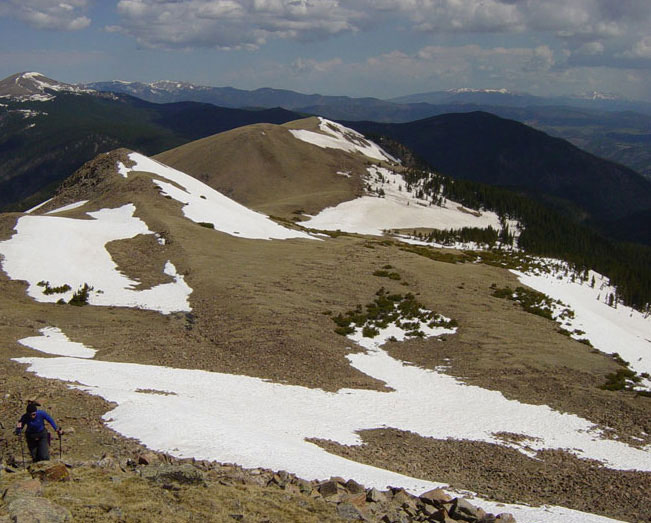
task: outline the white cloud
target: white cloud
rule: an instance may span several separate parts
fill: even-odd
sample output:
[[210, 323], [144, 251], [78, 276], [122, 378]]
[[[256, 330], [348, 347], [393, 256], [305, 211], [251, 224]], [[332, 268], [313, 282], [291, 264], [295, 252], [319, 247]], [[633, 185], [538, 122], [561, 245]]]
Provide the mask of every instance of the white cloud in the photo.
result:
[[18, 19], [35, 28], [40, 29], [71, 31], [84, 29], [91, 24], [91, 19], [83, 14], [88, 9], [89, 0], [68, 0], [64, 2], [55, 2], [47, 0], [3, 0], [0, 4], [0, 17], [9, 17]]
[[443, 0], [121, 0], [116, 4], [121, 23], [106, 28], [135, 38], [145, 47], [181, 48], [208, 47], [227, 49], [256, 49], [273, 39], [289, 39], [301, 41], [326, 39], [336, 35], [366, 30], [388, 22], [396, 27], [428, 33], [539, 33], [542, 42], [553, 48], [552, 42], [559, 39], [572, 52], [593, 56], [606, 55], [610, 40], [627, 40], [612, 48], [620, 50], [633, 45], [633, 39], [643, 37], [651, 21], [651, 11], [646, 0], [629, 0], [617, 2], [609, 0]]
[[591, 41], [593, 42], [588, 42], [582, 45], [577, 49], [575, 51], [576, 54], [589, 55], [589, 56], [600, 55], [604, 53], [605, 47], [602, 42], [596, 41]]
[[358, 27], [355, 22], [365, 17], [362, 11], [345, 7], [336, 0], [120, 0], [116, 7], [121, 18], [120, 32], [135, 37], [143, 46], [180, 48], [187, 47], [246, 48], [257, 48], [272, 38], [286, 38], [300, 40], [314, 40], [345, 32], [357, 31]]
[[343, 64], [343, 61], [339, 58], [334, 58], [330, 60], [320, 61], [313, 59], [299, 57], [291, 63], [291, 69], [297, 74], [303, 74], [315, 72], [320, 73], [328, 72]]
[[638, 41], [633, 45], [632, 49], [623, 53], [623, 57], [632, 58], [651, 59], [651, 36], [646, 36]]

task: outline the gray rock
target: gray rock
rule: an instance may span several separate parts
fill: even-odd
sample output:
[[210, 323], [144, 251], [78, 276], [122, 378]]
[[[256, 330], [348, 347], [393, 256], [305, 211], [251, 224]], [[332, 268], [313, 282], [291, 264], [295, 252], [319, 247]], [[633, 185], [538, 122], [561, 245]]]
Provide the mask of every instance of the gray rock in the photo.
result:
[[17, 482], [9, 486], [5, 491], [2, 496], [3, 501], [8, 504], [17, 499], [39, 497], [42, 495], [42, 485], [39, 479], [32, 479]]
[[456, 498], [453, 503], [449, 511], [449, 515], [454, 519], [470, 522], [477, 522], [486, 515], [484, 510], [473, 505], [464, 498]]
[[72, 514], [65, 508], [55, 504], [44, 498], [32, 497], [30, 498], [23, 498], [17, 499], [10, 503], [8, 507], [9, 516], [13, 523], [66, 523], [72, 521]]
[[335, 481], [330, 480], [322, 483], [318, 487], [318, 491], [324, 498], [328, 498], [339, 494], [339, 484]]
[[385, 502], [387, 498], [385, 494], [382, 492], [374, 488], [371, 488], [367, 493], [367, 494], [366, 498], [368, 502], [379, 503]]
[[345, 519], [352, 520], [363, 520], [364, 518], [361, 512], [352, 503], [344, 502], [337, 505], [337, 512], [339, 516]]
[[142, 470], [142, 476], [147, 479], [160, 483], [165, 483], [174, 482], [180, 484], [188, 484], [192, 485], [205, 484], [205, 476], [203, 472], [190, 464], [173, 465], [169, 464], [164, 464], [157, 466], [148, 466]]
[[365, 491], [364, 487], [352, 479], [350, 479], [344, 485], [347, 490], [352, 494], [359, 494]]
[[445, 503], [452, 501], [452, 498], [442, 489], [438, 488], [426, 492], [420, 495], [419, 498], [423, 503], [440, 507]]

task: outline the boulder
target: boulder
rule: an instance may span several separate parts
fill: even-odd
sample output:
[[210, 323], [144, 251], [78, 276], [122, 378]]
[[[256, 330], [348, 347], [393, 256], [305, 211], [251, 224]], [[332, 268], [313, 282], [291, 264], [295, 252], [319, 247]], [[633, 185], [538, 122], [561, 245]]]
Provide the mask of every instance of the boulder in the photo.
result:
[[499, 523], [516, 523], [516, 521], [513, 515], [509, 513], [500, 513], [496, 518], [496, 522]]
[[361, 512], [356, 506], [351, 503], [347, 502], [342, 502], [337, 505], [337, 513], [341, 518], [349, 520], [364, 520], [365, 518]]
[[381, 503], [385, 502], [387, 498], [385, 493], [380, 491], [375, 488], [371, 488], [366, 495], [366, 501], [376, 503]]
[[14, 523], [65, 523], [73, 521], [71, 513], [66, 509], [49, 501], [48, 499], [36, 497], [27, 497], [14, 500], [9, 504], [8, 509], [10, 520]]
[[352, 494], [359, 494], [365, 492], [365, 488], [354, 480], [350, 478], [344, 485], [347, 490]]
[[177, 465], [167, 464], [163, 464], [155, 466], [150, 466], [142, 469], [142, 476], [152, 481], [159, 483], [168, 483], [172, 482], [180, 484], [197, 485], [205, 484], [205, 476], [203, 472], [189, 463]]
[[160, 461], [157, 454], [153, 452], [144, 452], [139, 454], [137, 458], [137, 463], [143, 465], [150, 465]]
[[70, 474], [65, 464], [60, 462], [43, 461], [31, 465], [28, 470], [33, 478], [37, 478], [44, 482], [66, 481], [70, 479]]
[[326, 498], [326, 499], [337, 495], [340, 493], [340, 489], [339, 484], [335, 481], [329, 480], [322, 483], [318, 485], [318, 490], [322, 497]]
[[464, 498], [456, 498], [453, 502], [449, 510], [449, 514], [453, 519], [471, 522], [476, 522], [482, 519], [486, 514], [484, 510], [473, 505]]
[[393, 495], [392, 499], [392, 503], [399, 505], [401, 505], [412, 500], [413, 496], [412, 496], [402, 488], [391, 488], [392, 495]]
[[2, 498], [5, 504], [9, 504], [13, 501], [20, 498], [30, 498], [43, 496], [42, 495], [43, 490], [41, 481], [37, 479], [31, 479], [29, 480], [19, 481], [12, 484], [4, 491]]
[[452, 501], [452, 497], [447, 494], [443, 489], [438, 488], [426, 492], [420, 495], [419, 498], [423, 503], [436, 506], [441, 508], [444, 503], [448, 503]]

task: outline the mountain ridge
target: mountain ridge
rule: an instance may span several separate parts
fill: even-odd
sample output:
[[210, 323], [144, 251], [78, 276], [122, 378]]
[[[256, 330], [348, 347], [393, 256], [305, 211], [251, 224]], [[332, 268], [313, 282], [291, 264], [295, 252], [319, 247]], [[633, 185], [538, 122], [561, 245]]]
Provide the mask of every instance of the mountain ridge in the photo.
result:
[[[643, 499], [645, 472], [624, 470], [630, 461], [642, 468], [648, 405], [632, 391], [605, 391], [598, 386], [620, 367], [612, 358], [559, 331], [570, 319], [551, 319], [524, 310], [518, 303], [496, 296], [496, 291], [516, 287], [520, 279], [504, 268], [480, 262], [470, 254], [405, 243], [394, 237], [341, 232], [310, 232], [315, 238], [257, 239], [220, 229], [235, 210], [210, 221], [188, 209], [199, 204], [206, 213], [220, 201], [202, 181], [179, 177], [162, 164], [122, 149], [95, 158], [74, 175], [54, 200], [28, 214], [0, 215], [1, 301], [8, 312], [0, 330], [9, 342], [0, 349], [10, 361], [8, 376], [24, 374], [26, 368], [35, 375], [78, 384], [76, 389], [57, 392], [84, 412], [100, 397], [114, 404], [93, 410], [92, 420], [98, 420], [107, 408], [103, 426], [173, 454], [200, 448], [204, 457], [256, 467], [272, 462], [271, 470], [296, 470], [310, 480], [338, 473], [377, 488], [398, 483], [417, 490], [449, 476], [445, 466], [454, 464], [456, 488], [479, 490], [475, 503], [493, 512], [497, 501], [526, 501], [535, 506], [508, 506], [520, 522], [573, 518], [598, 522], [598, 517], [576, 511], [589, 509], [613, 517], [646, 517], [646, 508], [627, 500]], [[383, 168], [358, 152], [332, 147], [332, 138], [359, 144], [357, 136], [315, 119], [285, 125], [277, 134], [292, 142], [299, 154], [332, 155], [331, 171], [355, 158], [369, 174]], [[142, 301], [140, 307], [115, 302], [112, 286], [94, 276], [106, 261], [133, 284], [127, 295], [140, 297], [184, 284], [191, 289], [186, 299], [165, 312]], [[29, 250], [49, 253], [26, 283], [10, 279], [11, 267], [28, 268], [9, 247], [20, 246], [29, 224], [52, 247]], [[366, 325], [382, 309], [418, 313], [405, 322], [418, 324], [422, 337], [407, 324], [387, 333], [380, 321]], [[82, 281], [93, 287], [87, 306], [77, 307], [64, 303], [73, 290], [47, 294], [44, 290]], [[438, 449], [469, 459], [422, 465], [398, 441], [404, 437], [420, 456]], [[198, 409], [218, 410], [217, 425], [188, 432]], [[84, 227], [84, 241], [104, 248], [82, 254], [73, 249], [76, 228]], [[605, 467], [586, 461], [562, 449], [571, 448], [614, 460]], [[621, 485], [623, 495], [604, 505], [602, 485]], [[71, 356], [72, 344], [96, 350], [93, 357]], [[300, 222], [277, 220], [284, 229], [305, 233]], [[71, 420], [82, 438], [96, 425]], [[270, 127], [258, 125], [248, 130], [262, 139], [272, 133]], [[622, 306], [618, 311], [598, 302], [624, 323], [630, 312]], [[519, 479], [525, 469], [537, 479], [531, 490]], [[354, 317], [353, 337], [335, 330]], [[505, 473], [486, 482], [487, 463]], [[352, 179], [332, 171], [324, 185]], [[582, 496], [562, 495], [569, 482]], [[269, 194], [268, 206], [282, 199], [282, 192]], [[385, 196], [365, 194], [379, 202], [391, 197], [388, 184]], [[374, 336], [362, 336], [363, 326], [381, 331]], [[413, 200], [402, 207], [427, 210]], [[215, 138], [192, 153], [201, 156]], [[554, 429], [553, 439], [544, 431], [548, 421]], [[560, 499], [564, 506], [538, 508]], [[609, 439], [605, 426], [616, 433], [620, 440]], [[323, 137], [291, 133], [300, 129]], [[286, 157], [288, 142], [277, 154]], [[51, 237], [66, 248], [55, 249]], [[451, 408], [465, 415], [448, 416]], [[576, 286], [589, 290], [589, 280]], [[622, 452], [608, 454], [611, 445]]]
[[500, 118], [489, 113], [477, 112], [444, 115], [405, 124], [382, 124], [370, 122], [347, 122], [346, 124], [362, 132], [387, 136], [407, 146], [436, 169], [455, 178], [464, 179], [527, 190], [540, 196], [544, 194], [570, 202], [589, 215], [592, 221], [601, 223], [621, 219], [629, 214], [651, 209], [651, 182], [629, 169], [597, 158], [563, 141], [514, 121]]

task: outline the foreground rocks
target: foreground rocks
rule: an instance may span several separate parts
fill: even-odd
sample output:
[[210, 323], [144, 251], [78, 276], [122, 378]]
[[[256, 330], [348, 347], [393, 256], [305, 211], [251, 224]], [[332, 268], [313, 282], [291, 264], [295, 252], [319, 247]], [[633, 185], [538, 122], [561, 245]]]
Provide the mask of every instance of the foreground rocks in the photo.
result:
[[44, 484], [51, 482], [65, 481], [69, 479], [69, 474], [65, 464], [46, 461], [31, 465], [28, 472], [33, 479], [25, 479], [11, 483], [9, 487], [2, 489], [1, 496], [7, 512], [4, 520], [16, 523], [65, 523], [74, 520], [69, 510], [43, 497], [44, 491]]
[[283, 490], [290, 493], [321, 499], [334, 506], [339, 517], [346, 520], [377, 521], [388, 523], [400, 523], [413, 521], [434, 522], [448, 522], [461, 521], [473, 523], [515, 523], [514, 517], [507, 513], [495, 515], [486, 512], [463, 497], [453, 498], [440, 488], [415, 496], [400, 488], [390, 488], [385, 491], [364, 487], [353, 480], [336, 477], [323, 481], [307, 481], [285, 471], [276, 472], [265, 469], [244, 469], [239, 466], [203, 461], [176, 460], [167, 456], [157, 459], [149, 452], [146, 460], [141, 455], [135, 460], [129, 460], [126, 465], [137, 474], [168, 489], [179, 488], [183, 485], [204, 485], [210, 481], [216, 481], [223, 485], [252, 485]]
[[[129, 520], [127, 507], [113, 497], [111, 504], [102, 499], [103, 489], [97, 485], [97, 498], [90, 502], [75, 498], [80, 494], [84, 481], [93, 482], [88, 474], [98, 474], [114, 484], [130, 485], [135, 482], [151, 492], [166, 492], [179, 502], [192, 498], [193, 492], [201, 497], [213, 488], [233, 489], [237, 492], [248, 491], [254, 497], [276, 496], [296, 505], [319, 507], [320, 512], [314, 514], [317, 521], [377, 521], [385, 523], [402, 523], [414, 521], [451, 523], [458, 521], [474, 523], [514, 523], [514, 518], [509, 514], [488, 514], [464, 497], [453, 498], [440, 488], [415, 496], [400, 488], [391, 488], [381, 491], [374, 488], [367, 488], [350, 479], [335, 477], [322, 481], [301, 479], [285, 471], [276, 472], [266, 469], [245, 469], [239, 466], [205, 461], [181, 460], [147, 451], [126, 459], [104, 454], [99, 460], [69, 463], [43, 462], [31, 465], [27, 471], [6, 466], [0, 477], [0, 522], [45, 522], [62, 523], [89, 518], [87, 514], [80, 512], [74, 513], [52, 500], [74, 500], [78, 507], [99, 509], [119, 522]], [[240, 521], [264, 521], [268, 523], [277, 519], [261, 513], [252, 514], [233, 499], [233, 507], [226, 519]], [[223, 516], [214, 516], [215, 521], [225, 520]]]

